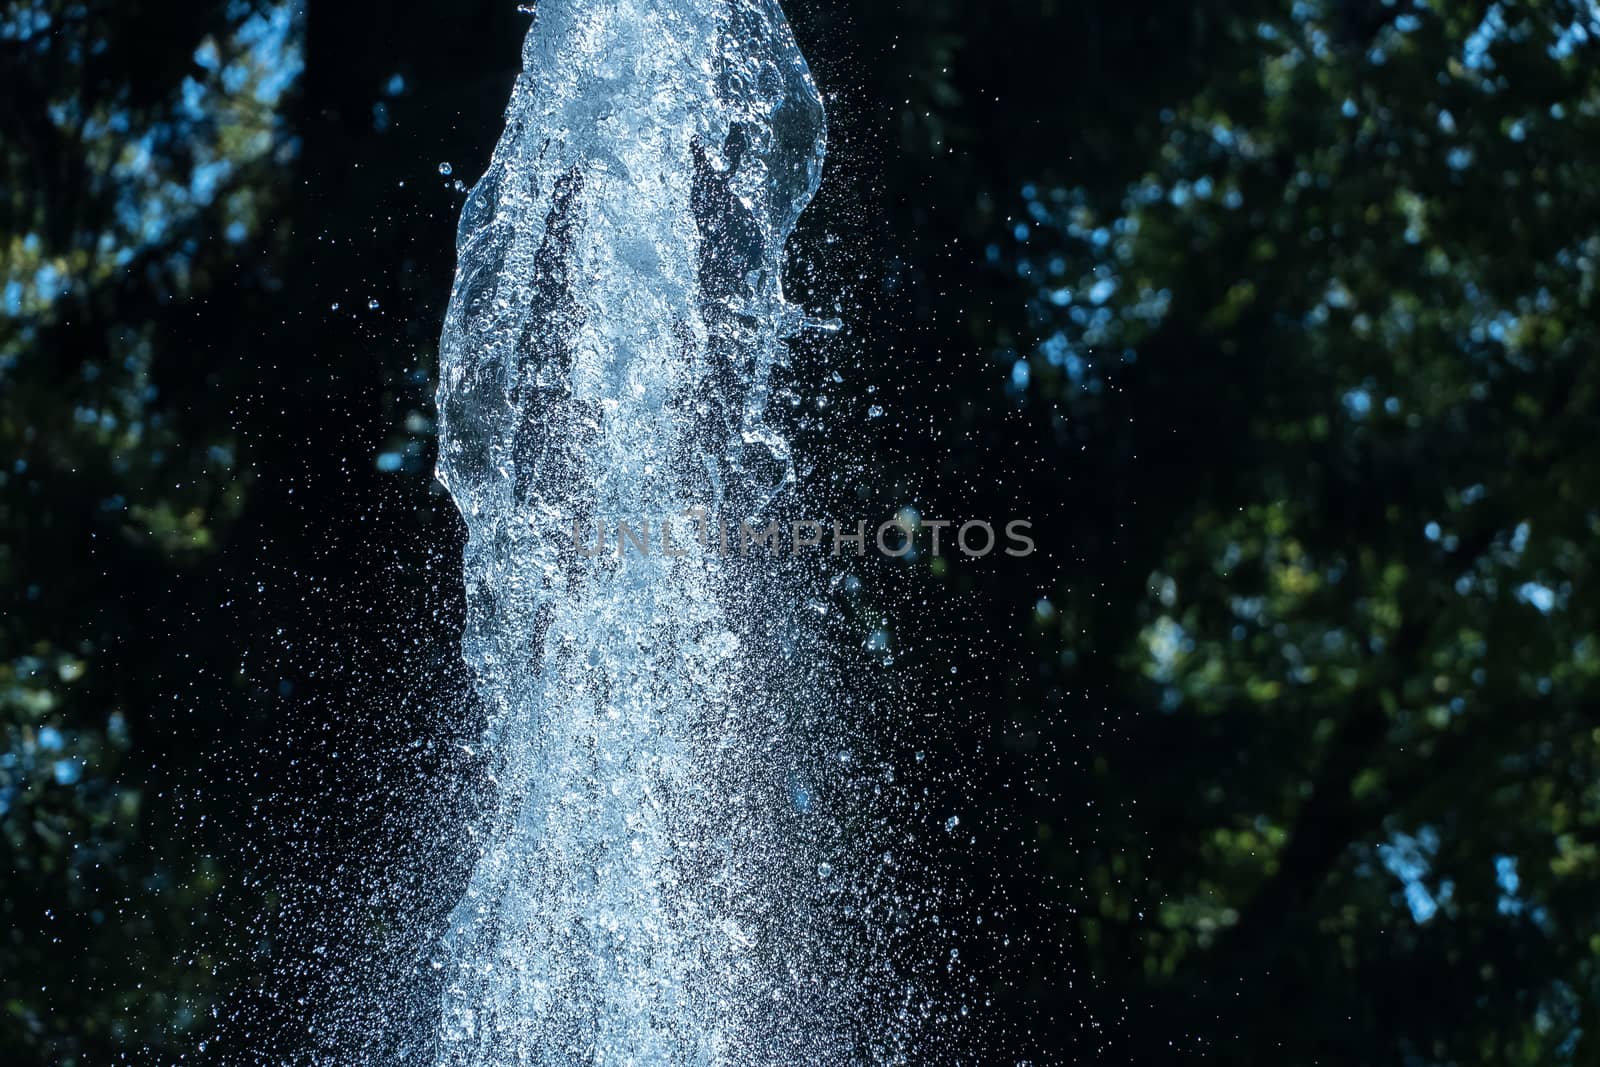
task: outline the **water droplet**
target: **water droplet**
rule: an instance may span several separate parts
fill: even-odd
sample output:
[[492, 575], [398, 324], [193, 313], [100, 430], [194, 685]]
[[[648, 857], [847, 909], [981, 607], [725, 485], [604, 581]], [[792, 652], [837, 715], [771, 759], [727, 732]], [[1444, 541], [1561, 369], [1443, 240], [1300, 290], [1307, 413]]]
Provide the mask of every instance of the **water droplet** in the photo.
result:
[[453, 166], [448, 161], [439, 163], [438, 168], [438, 173], [442, 176], [450, 176], [453, 172]]
[[820, 878], [825, 879], [830, 877], [833, 870], [830, 864], [826, 862], [823, 862], [818, 865], [817, 871]]
[[952, 832], [960, 825], [960, 820], [958, 816], [953, 815], [945, 821], [944, 826], [945, 832]]
[[800, 320], [800, 329], [816, 331], [827, 334], [836, 334], [843, 330], [844, 324], [841, 319], [834, 317], [824, 319], [819, 317], [807, 316]]
[[380, 308], [380, 303], [378, 299], [374, 297], [369, 299], [367, 307], [368, 306], [369, 310], [376, 310]]
[[882, 406], [875, 404], [870, 406], [867, 413], [869, 418], [875, 419], [883, 416], [884, 410]]

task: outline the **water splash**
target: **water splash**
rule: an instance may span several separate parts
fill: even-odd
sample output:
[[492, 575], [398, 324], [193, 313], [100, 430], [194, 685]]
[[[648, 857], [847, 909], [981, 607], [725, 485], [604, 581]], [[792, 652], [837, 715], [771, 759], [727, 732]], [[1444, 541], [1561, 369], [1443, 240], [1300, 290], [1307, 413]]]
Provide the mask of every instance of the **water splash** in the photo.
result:
[[714, 553], [586, 556], [575, 550], [573, 528], [627, 519], [644, 524], [687, 511], [758, 521], [796, 490], [788, 442], [764, 419], [771, 370], [785, 358], [784, 337], [812, 323], [782, 296], [784, 242], [820, 182], [825, 128], [821, 98], [774, 0], [547, 0], [537, 7], [500, 143], [460, 220], [458, 272], [442, 340], [439, 474], [468, 524], [466, 656], [486, 707], [494, 789], [470, 844], [478, 860], [447, 937], [440, 1062], [448, 1065], [832, 1063], [854, 1058], [833, 1019], [850, 994], [827, 936], [817, 795], [826, 772], [807, 746], [807, 716], [827, 713], [799, 612], [806, 579], [769, 558], [721, 559]]

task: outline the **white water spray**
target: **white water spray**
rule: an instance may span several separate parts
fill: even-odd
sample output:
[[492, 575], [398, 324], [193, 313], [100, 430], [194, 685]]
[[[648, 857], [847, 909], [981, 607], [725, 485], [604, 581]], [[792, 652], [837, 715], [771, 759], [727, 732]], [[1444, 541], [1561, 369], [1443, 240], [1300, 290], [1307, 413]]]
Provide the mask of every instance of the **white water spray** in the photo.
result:
[[[826, 761], [807, 755], [806, 720], [828, 712], [799, 610], [808, 579], [769, 558], [720, 559], [715, 552], [587, 557], [573, 550], [573, 525], [701, 512], [757, 522], [795, 489], [787, 442], [764, 420], [770, 372], [786, 355], [782, 338], [807, 323], [781, 292], [784, 242], [821, 178], [824, 108], [775, 0], [545, 0], [529, 32], [502, 140], [462, 214], [458, 271], [442, 342], [440, 475], [468, 524], [466, 657], [488, 711], [494, 795], [470, 842], [477, 865], [449, 927], [439, 1063], [453, 1065], [685, 1065], [835, 1063], [855, 1058], [833, 1021], [849, 996], [820, 903], [831, 888], [816, 797]], [[685, 517], [675, 539], [692, 543], [696, 523]]]

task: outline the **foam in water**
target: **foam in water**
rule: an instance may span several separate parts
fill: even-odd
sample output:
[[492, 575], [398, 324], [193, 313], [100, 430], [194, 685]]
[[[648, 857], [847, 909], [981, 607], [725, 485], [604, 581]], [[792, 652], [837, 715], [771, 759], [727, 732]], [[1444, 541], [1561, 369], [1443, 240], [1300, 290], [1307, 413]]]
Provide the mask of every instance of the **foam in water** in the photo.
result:
[[[773, 0], [546, 0], [537, 7], [500, 143], [460, 220], [458, 271], [442, 342], [439, 473], [470, 528], [465, 569], [470, 614], [463, 649], [487, 712], [494, 787], [469, 843], [477, 864], [448, 931], [439, 1063], [452, 1065], [832, 1063], [854, 1058], [834, 1020], [850, 995], [824, 913], [831, 867], [822, 856], [816, 763], [806, 744], [808, 718], [827, 713], [798, 610], [807, 578], [769, 558], [727, 559], [694, 548], [695, 520], [682, 517], [672, 536], [692, 549], [681, 557], [662, 554], [659, 521], [691, 510], [756, 522], [796, 491], [787, 442], [765, 421], [769, 376], [804, 317], [782, 297], [784, 242], [819, 182], [825, 138], [822, 102], [780, 10]], [[651, 523], [652, 554], [575, 552], [573, 526], [611, 525]]]

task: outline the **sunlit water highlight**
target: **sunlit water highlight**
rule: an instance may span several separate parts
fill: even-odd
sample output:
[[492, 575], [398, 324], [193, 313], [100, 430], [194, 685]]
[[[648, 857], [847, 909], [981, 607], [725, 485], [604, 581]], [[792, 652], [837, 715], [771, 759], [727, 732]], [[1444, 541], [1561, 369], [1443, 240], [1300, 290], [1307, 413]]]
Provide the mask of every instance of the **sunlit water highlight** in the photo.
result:
[[810, 579], [769, 559], [721, 559], [714, 553], [587, 558], [574, 551], [572, 525], [700, 510], [755, 521], [796, 490], [788, 443], [765, 419], [770, 375], [804, 317], [782, 297], [784, 242], [820, 182], [825, 112], [778, 4], [767, 0], [547, 0], [538, 6], [498, 149], [462, 213], [458, 270], [442, 343], [439, 474], [468, 524], [466, 657], [487, 710], [493, 797], [468, 842], [476, 867], [449, 927], [439, 1048], [441, 1065], [852, 1063], [851, 1042], [836, 1023], [852, 996], [825, 914], [831, 868], [822, 842], [834, 833], [817, 800], [829, 759], [811, 755], [807, 721], [829, 710], [802, 606]]

